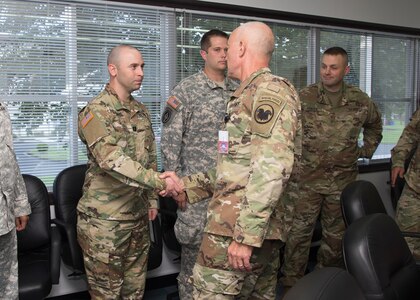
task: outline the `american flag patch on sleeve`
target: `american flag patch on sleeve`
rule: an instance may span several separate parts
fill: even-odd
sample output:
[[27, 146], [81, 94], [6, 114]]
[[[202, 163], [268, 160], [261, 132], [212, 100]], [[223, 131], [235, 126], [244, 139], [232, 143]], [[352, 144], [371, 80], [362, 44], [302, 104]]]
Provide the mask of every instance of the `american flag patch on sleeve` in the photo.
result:
[[177, 110], [180, 105], [182, 104], [175, 96], [171, 96], [167, 101], [167, 104], [173, 108], [175, 110]]
[[89, 114], [88, 112], [82, 120], [81, 119], [81, 124], [84, 129], [90, 121], [94, 118], [94, 116], [90, 111]]

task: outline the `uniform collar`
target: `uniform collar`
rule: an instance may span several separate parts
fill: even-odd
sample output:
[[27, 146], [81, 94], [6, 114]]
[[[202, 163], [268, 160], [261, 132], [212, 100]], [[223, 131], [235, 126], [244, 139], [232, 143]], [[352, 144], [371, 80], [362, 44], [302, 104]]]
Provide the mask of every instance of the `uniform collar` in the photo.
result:
[[251, 74], [248, 78], [243, 81], [233, 94], [232, 97], [234, 97], [238, 98], [247, 87], [259, 76], [265, 73], [271, 73], [271, 70], [267, 67], [265, 67], [258, 70]]
[[[205, 70], [201, 70], [200, 73], [203, 78], [205, 78], [205, 80], [210, 89], [214, 89], [221, 88], [221, 86], [219, 85], [214, 81], [210, 79], [204, 71]], [[228, 90], [234, 90], [233, 83], [232, 85], [232, 80], [227, 77], [225, 77], [224, 81], [225, 89]]]
[[[329, 103], [326, 99], [326, 90], [322, 82], [319, 82], [318, 85], [318, 102], [322, 104], [329, 104]], [[345, 105], [348, 103], [347, 90], [347, 85], [343, 80], [341, 91], [342, 89], [342, 99], [340, 103], [341, 106]]]
[[131, 95], [130, 94], [129, 101], [125, 102], [124, 104], [120, 101], [118, 96], [114, 89], [107, 83], [105, 87], [105, 92], [107, 93], [111, 96], [110, 99], [114, 108], [117, 110], [126, 109], [130, 110], [130, 103], [132, 103], [132, 101], [135, 101], [134, 97]]

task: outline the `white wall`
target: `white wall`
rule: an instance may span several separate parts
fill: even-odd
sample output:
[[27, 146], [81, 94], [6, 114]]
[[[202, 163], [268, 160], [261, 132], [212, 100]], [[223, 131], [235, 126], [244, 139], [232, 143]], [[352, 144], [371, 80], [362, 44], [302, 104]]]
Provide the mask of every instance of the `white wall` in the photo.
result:
[[311, 15], [366, 22], [396, 26], [416, 28], [420, 30], [420, 0], [401, 0], [397, 1], [391, 0], [301, 0], [261, 0], [257, 1], [253, 0], [198, 0], [203, 1], [228, 4], [260, 8]]

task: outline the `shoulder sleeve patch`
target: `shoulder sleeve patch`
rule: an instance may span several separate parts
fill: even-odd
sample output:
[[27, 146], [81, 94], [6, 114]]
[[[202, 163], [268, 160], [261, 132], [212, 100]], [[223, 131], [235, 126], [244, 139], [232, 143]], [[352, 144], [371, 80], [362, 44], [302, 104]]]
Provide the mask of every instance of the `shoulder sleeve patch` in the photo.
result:
[[269, 94], [265, 96], [263, 93], [257, 100], [255, 104], [255, 108], [253, 112], [251, 123], [251, 129], [253, 133], [266, 137], [270, 136], [273, 128], [278, 118], [286, 103], [280, 99]]
[[172, 122], [174, 115], [175, 112], [171, 107], [167, 106], [164, 111], [162, 115], [161, 120], [164, 125], [168, 125]]
[[105, 124], [92, 112], [90, 111], [81, 119], [80, 124], [81, 125], [83, 134], [86, 140], [88, 146], [92, 146], [94, 144], [100, 139], [108, 134], [108, 131]]
[[175, 97], [176, 96], [172, 96], [166, 101], [168, 102], [166, 102], [168, 106], [173, 107], [171, 108], [177, 111], [182, 105], [182, 102]]
[[82, 128], [85, 128], [90, 121], [94, 118], [93, 114], [90, 112], [89, 111], [81, 121]]

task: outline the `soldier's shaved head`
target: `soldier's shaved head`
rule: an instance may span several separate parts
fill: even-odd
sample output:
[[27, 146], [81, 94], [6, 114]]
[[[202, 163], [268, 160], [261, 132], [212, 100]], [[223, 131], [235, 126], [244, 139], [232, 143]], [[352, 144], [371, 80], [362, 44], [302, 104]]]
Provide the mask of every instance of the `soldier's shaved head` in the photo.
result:
[[248, 22], [243, 24], [235, 30], [238, 30], [238, 35], [239, 39], [247, 43], [249, 50], [253, 52], [257, 55], [263, 55], [270, 59], [274, 50], [274, 36], [272, 31], [270, 27], [265, 24], [261, 22], [254, 21], [252, 22]]
[[129, 49], [139, 51], [138, 49], [130, 45], [122, 44], [111, 49], [110, 53], [108, 55], [107, 61], [107, 65], [112, 64], [118, 66], [120, 61], [121, 55], [121, 51], [124, 49]]
[[268, 66], [272, 56], [275, 47], [274, 40], [274, 36], [272, 30], [265, 24], [261, 22], [253, 21], [241, 25], [233, 31], [228, 41], [228, 51], [227, 55], [228, 67], [228, 76], [237, 79], [241, 81], [257, 70]]

